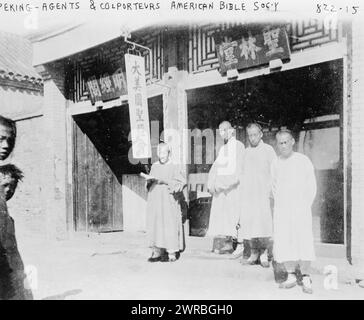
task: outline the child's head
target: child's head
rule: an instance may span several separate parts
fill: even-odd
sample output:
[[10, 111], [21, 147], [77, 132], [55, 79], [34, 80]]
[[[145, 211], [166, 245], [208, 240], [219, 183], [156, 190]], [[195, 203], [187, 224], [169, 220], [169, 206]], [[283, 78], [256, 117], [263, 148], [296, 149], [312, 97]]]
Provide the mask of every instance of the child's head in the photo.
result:
[[6, 200], [10, 200], [13, 196], [14, 194], [19, 181], [23, 180], [23, 172], [18, 168], [15, 165], [9, 164], [1, 166], [0, 167], [0, 187], [2, 187], [4, 191]]
[[157, 152], [159, 160], [162, 164], [166, 163], [169, 159], [171, 151], [171, 150], [168, 144], [163, 142], [158, 145], [158, 147]]
[[0, 115], [0, 160], [4, 160], [9, 156], [13, 149], [15, 144], [16, 134], [16, 125], [14, 121], [10, 119], [4, 117]]

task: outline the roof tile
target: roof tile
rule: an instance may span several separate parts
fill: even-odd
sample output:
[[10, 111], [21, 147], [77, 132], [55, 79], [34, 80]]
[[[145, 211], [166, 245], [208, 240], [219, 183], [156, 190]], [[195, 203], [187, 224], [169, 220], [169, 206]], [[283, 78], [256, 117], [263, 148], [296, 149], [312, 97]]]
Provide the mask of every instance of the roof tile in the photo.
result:
[[35, 84], [41, 84], [42, 82], [41, 76], [37, 73], [32, 65], [32, 45], [28, 40], [20, 36], [5, 32], [0, 31], [0, 78], [6, 78], [15, 81], [20, 81], [31, 82]]

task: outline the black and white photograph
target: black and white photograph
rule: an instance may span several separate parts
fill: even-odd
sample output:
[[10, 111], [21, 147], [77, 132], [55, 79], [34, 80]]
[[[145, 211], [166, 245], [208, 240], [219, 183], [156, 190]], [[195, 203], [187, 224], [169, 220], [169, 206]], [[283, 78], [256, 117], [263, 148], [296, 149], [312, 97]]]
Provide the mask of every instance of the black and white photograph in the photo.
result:
[[[229, 315], [233, 313], [230, 302], [239, 300], [364, 300], [364, 5], [359, 0], [263, 0], [204, 0], [179, 1], [165, 0], [73, 0], [69, 1], [29, 0], [0, 0], [0, 300], [132, 300], [136, 305], [125, 312], [130, 316], [151, 315], [167, 318], [172, 314], [191, 314]], [[142, 302], [151, 300], [180, 302], [171, 310], [163, 306], [152, 308]], [[210, 306], [209, 301], [221, 301]]]

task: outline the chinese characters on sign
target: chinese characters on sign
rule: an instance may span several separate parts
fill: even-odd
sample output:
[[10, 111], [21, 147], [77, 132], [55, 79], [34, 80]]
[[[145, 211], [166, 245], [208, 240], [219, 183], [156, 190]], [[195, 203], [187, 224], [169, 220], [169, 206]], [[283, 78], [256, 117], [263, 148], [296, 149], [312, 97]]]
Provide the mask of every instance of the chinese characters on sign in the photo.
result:
[[87, 85], [90, 95], [91, 102], [94, 103], [98, 101], [105, 101], [113, 99], [118, 98], [123, 95], [127, 95], [127, 88], [125, 76], [123, 73], [116, 73], [110, 76], [107, 75], [98, 79], [94, 76], [89, 78], [87, 82]]
[[144, 57], [129, 54], [125, 54], [126, 75], [127, 81], [128, 98], [131, 130], [133, 157], [137, 159], [146, 158], [150, 158], [151, 156], [150, 133], [146, 86]]
[[284, 63], [290, 60], [290, 52], [287, 34], [285, 28], [279, 27], [267, 27], [259, 31], [251, 32], [250, 30], [248, 33], [233, 41], [226, 42], [215, 40], [217, 53], [220, 64], [220, 72], [224, 74], [231, 69], [235, 69], [240, 70], [257, 66], [268, 64], [270, 60], [277, 59], [281, 59]]

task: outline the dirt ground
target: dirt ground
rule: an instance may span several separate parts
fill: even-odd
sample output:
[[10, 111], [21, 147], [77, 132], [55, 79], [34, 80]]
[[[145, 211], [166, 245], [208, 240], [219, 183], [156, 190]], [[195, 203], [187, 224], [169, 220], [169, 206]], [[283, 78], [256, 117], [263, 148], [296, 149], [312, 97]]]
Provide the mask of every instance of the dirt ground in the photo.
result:
[[325, 261], [319, 258], [313, 267], [313, 279], [314, 295], [303, 294], [301, 287], [280, 290], [275, 282], [272, 268], [264, 269], [260, 266], [243, 266], [238, 259], [232, 259], [230, 255], [218, 255], [211, 252], [211, 240], [206, 238], [190, 237], [186, 239], [186, 250], [178, 261], [173, 263], [147, 263], [150, 252], [146, 245], [146, 233], [133, 233], [121, 232], [104, 234], [78, 234], [71, 239], [59, 241], [46, 241], [33, 235], [18, 235], [18, 243], [25, 265], [32, 267], [32, 282], [36, 287], [33, 291], [35, 299], [129, 299], [134, 300], [155, 299], [159, 300], [214, 299], [228, 300], [245, 299], [364, 299], [364, 289], [355, 284], [347, 284], [342, 272], [344, 267], [339, 266], [339, 281], [337, 290], [325, 290], [323, 268], [327, 264], [340, 264], [340, 261]]

